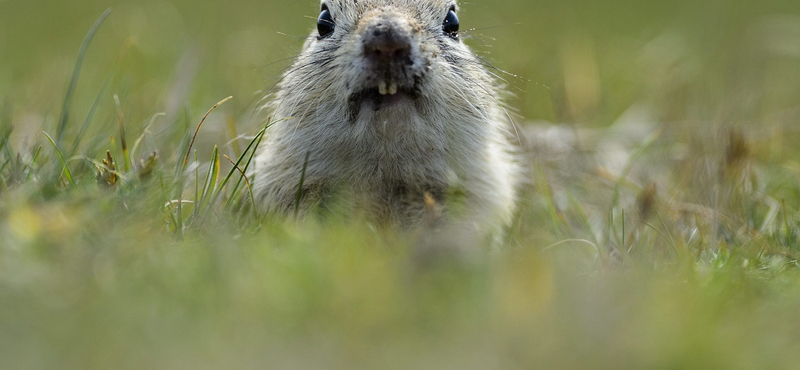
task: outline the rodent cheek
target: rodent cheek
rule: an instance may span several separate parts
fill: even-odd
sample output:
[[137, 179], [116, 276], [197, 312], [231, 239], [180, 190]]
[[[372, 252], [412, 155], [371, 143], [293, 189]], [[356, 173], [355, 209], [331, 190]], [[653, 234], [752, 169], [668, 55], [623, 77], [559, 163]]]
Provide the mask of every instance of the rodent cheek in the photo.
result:
[[342, 41], [341, 46], [334, 55], [335, 62], [335, 66], [331, 73], [337, 75], [348, 82], [349, 88], [353, 88], [356, 81], [363, 79], [364, 72], [368, 67], [362, 57], [362, 51], [360, 47], [355, 47], [361, 45], [359, 38], [350, 38]]

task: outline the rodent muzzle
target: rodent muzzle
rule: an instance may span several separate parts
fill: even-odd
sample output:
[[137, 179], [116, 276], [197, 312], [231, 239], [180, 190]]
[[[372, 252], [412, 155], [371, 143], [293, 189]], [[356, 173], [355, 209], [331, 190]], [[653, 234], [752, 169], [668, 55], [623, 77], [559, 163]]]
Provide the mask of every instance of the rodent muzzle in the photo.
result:
[[413, 86], [414, 42], [410, 25], [405, 21], [393, 19], [401, 17], [394, 17], [390, 15], [385, 15], [370, 19], [365, 26], [361, 28], [364, 64], [366, 68], [367, 84], [377, 87], [380, 95], [395, 95], [399, 89], [407, 88]]
[[403, 35], [390, 26], [380, 23], [370, 31], [364, 41], [364, 56], [377, 67], [395, 64], [411, 64], [411, 41], [407, 35]]

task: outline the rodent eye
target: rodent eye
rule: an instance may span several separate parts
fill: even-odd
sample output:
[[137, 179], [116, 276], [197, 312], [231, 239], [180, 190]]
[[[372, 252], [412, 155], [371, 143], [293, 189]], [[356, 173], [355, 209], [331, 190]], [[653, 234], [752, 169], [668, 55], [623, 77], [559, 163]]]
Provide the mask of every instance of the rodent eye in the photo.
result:
[[321, 12], [317, 21], [317, 26], [319, 34], [319, 38], [323, 38], [328, 36], [333, 33], [335, 26], [333, 19], [330, 12], [327, 7], [323, 7]]
[[455, 8], [451, 8], [448, 13], [444, 21], [443, 26], [443, 31], [451, 37], [456, 38], [458, 34], [459, 28], [459, 20], [455, 12]]

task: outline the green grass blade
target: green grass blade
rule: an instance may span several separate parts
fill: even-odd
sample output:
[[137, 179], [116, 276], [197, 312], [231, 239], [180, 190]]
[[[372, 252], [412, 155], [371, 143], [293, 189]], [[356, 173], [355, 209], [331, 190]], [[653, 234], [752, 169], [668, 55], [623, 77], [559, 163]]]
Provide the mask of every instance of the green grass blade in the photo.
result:
[[208, 205], [211, 197], [216, 188], [220, 166], [220, 161], [217, 147], [215, 146], [212, 153], [212, 162], [210, 163], [204, 184], [202, 194], [199, 199], [199, 203], [195, 207], [195, 214], [197, 214]]
[[[256, 136], [248, 145], [245, 149], [239, 156], [236, 162], [232, 162], [233, 166], [223, 180], [214, 195], [214, 198], [212, 199], [212, 203], [216, 201], [233, 175], [237, 172], [241, 170], [244, 175], [245, 172], [239, 167], [248, 153], [254, 146], [258, 142], [260, 142], [260, 138], [263, 136], [266, 129], [262, 129]], [[229, 199], [233, 199], [236, 195], [235, 191], [238, 190], [238, 185], [233, 192], [229, 193]], [[228, 204], [226, 201], [226, 208]]]
[[[265, 135], [267, 130], [275, 124], [276, 124], [284, 120], [277, 120], [275, 121], [269, 120], [265, 127], [252, 139], [247, 148], [253, 148], [245, 165], [241, 170], [244, 174], [246, 174]], [[230, 209], [238, 198], [236, 195], [243, 181], [247, 181], [244, 177], [240, 177], [233, 189], [229, 194], [230, 198], [229, 198], [225, 208]], [[244, 156], [247, 151], [247, 149], [243, 153]]]
[[611, 206], [615, 207], [619, 201], [620, 189], [623, 183], [627, 179], [630, 172], [639, 159], [644, 153], [663, 133], [663, 127], [646, 138], [635, 150], [628, 159], [615, 184], [613, 193]]
[[[239, 171], [246, 184], [246, 187], [248, 191], [248, 195], [251, 201], [254, 206], [253, 211], [255, 220], [259, 219], [258, 209], [255, 206], [255, 200], [251, 185], [247, 178], [246, 173], [242, 170], [227, 156], [224, 157], [234, 166], [234, 169]], [[227, 208], [227, 202], [226, 205]]]
[[82, 67], [84, 58], [90, 44], [100, 26], [111, 13], [111, 8], [108, 8], [96, 21], [85, 37], [83, 42], [79, 50], [76, 62], [71, 79], [66, 92], [62, 108], [62, 114], [58, 126], [56, 134], [56, 140], [60, 143], [63, 138], [63, 134], [69, 119], [70, 111], [70, 107], [80, 74]]
[[628, 177], [629, 174], [638, 160], [645, 152], [662, 134], [664, 129], [660, 128], [644, 140], [631, 155], [626, 162], [614, 185], [612, 199], [610, 205], [610, 216], [608, 220], [608, 231], [606, 234], [606, 244], [610, 239], [611, 235], [615, 234], [613, 230], [613, 209], [618, 205], [620, 194], [620, 190], [622, 185]]
[[537, 186], [539, 190], [544, 196], [547, 203], [550, 220], [557, 239], [562, 239], [564, 232], [561, 226], [563, 223], [558, 211], [555, 200], [553, 198], [554, 194], [552, 189], [542, 168], [537, 166], [536, 171], [537, 179]]
[[173, 211], [169, 206], [171, 201], [167, 200], [166, 205], [167, 203], [167, 209], [168, 217], [168, 221], [170, 226], [174, 226], [174, 227], [177, 233], [180, 227], [180, 223], [177, 218], [175, 213]]
[[596, 245], [600, 246], [600, 244], [596, 233], [582, 204], [575, 198], [571, 192], [567, 192], [568, 199], [569, 199], [571, 204], [578, 214], [579, 217], [584, 226], [591, 235], [591, 241]]
[[68, 181], [73, 187], [77, 188], [77, 184], [74, 180], [72, 173], [66, 160], [61, 151], [58, 147], [56, 143], [51, 137], [50, 135], [45, 132], [43, 132], [54, 149], [58, 157], [62, 164], [64, 174]]
[[305, 179], [307, 167], [310, 155], [310, 152], [307, 152], [305, 157], [300, 179], [299, 183], [295, 201], [294, 214], [295, 218], [297, 218], [299, 214], [301, 199], [302, 201], [303, 190]]
[[0, 152], [3, 152], [9, 158], [13, 157], [12, 156], [8, 145], [10, 134], [10, 129], [9, 131], [1, 133], [0, 134]]
[[42, 148], [41, 144], [37, 149], [33, 157], [31, 165], [35, 165], [38, 159], [42, 149]]
[[9, 146], [10, 137], [13, 130], [13, 127], [11, 123], [11, 114], [8, 110], [8, 104], [3, 105], [5, 106], [0, 107], [0, 152], [5, 152], [8, 157], [11, 158], [11, 152]]
[[195, 163], [196, 165], [194, 171], [195, 178], [194, 185], [194, 204], [196, 205], [200, 203], [200, 196], [201, 192], [200, 190], [201, 188], [199, 182], [199, 163], [196, 150], [195, 149], [194, 156]]
[[237, 132], [236, 126], [236, 122], [232, 116], [228, 116], [226, 121], [228, 132], [232, 141], [231, 144], [234, 156], [240, 156], [242, 153], [237, 139], [239, 136]]
[[83, 123], [80, 128], [78, 133], [69, 152], [71, 156], [74, 154], [87, 131], [96, 114], [97, 111], [110, 86], [112, 78], [108, 78], [103, 85], [96, 96], [90, 109]]
[[[233, 206], [233, 202], [240, 198], [234, 196], [237, 194], [242, 183], [248, 181], [244, 177], [240, 177], [231, 193], [229, 200], [229, 205], [225, 208], [232, 209], [228, 207], [239, 208], [239, 204], [235, 207]], [[247, 162], [242, 170], [242, 172], [246, 174], [255, 156], [257, 149], [254, 149], [251, 153], [249, 157]], [[255, 148], [257, 148], [263, 137], [256, 143]]]
[[5, 169], [7, 166], [11, 161], [11, 159], [9, 158], [7, 158], [0, 167], [0, 176], [2, 176], [2, 175], [5, 170]]
[[[191, 125], [191, 114], [187, 107], [184, 111], [184, 116], [182, 128], [185, 130], [182, 138], [180, 142], [179, 149], [176, 155], [180, 155], [188, 150], [189, 150], [189, 144], [191, 141], [191, 133], [189, 132], [189, 128]], [[180, 184], [181, 189], [183, 185], [181, 180], [181, 176], [185, 169], [183, 165], [183, 161], [177, 159], [173, 178], [182, 183]]]
[[178, 200], [176, 220], [176, 232], [179, 238], [183, 238], [184, 234], [183, 210], [183, 202], [182, 198], [179, 198]]
[[0, 168], [0, 184], [2, 192], [8, 192], [8, 187], [4, 175], [6, 167], [11, 163], [13, 156], [11, 153], [9, 142], [11, 133], [13, 129], [11, 122], [11, 114], [9, 111], [9, 104], [5, 102], [0, 108], [0, 159], [5, 154], [5, 160]]

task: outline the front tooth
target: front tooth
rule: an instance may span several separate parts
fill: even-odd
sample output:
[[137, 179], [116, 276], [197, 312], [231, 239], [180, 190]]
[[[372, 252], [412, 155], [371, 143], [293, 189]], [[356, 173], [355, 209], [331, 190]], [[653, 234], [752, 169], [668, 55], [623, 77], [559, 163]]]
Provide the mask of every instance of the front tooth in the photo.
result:
[[388, 94], [390, 95], [394, 95], [397, 93], [398, 89], [398, 88], [397, 84], [393, 82], [388, 87]]
[[382, 95], [386, 95], [390, 92], [388, 92], [387, 84], [385, 81], [381, 81], [378, 85], [379, 94]]

